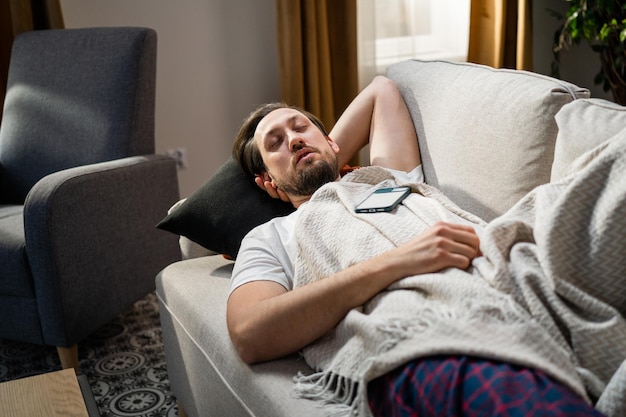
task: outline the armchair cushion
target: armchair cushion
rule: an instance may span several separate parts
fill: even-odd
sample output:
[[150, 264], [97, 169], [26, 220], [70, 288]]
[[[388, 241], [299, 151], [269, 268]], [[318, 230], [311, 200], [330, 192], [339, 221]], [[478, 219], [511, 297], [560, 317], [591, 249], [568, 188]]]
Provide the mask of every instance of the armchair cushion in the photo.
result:
[[[130, 156], [154, 153], [154, 91], [156, 36], [155, 30], [138, 30], [134, 28], [89, 28], [23, 32], [15, 38], [12, 51], [0, 135], [3, 150], [0, 154], [0, 194], [3, 200], [17, 204], [22, 203], [32, 186], [45, 175], [67, 168]], [[126, 90], [129, 94], [120, 94], [120, 90]]]
[[256, 186], [231, 156], [209, 180], [168, 215], [156, 226], [161, 229], [184, 236], [212, 251], [236, 259], [242, 239], [251, 229], [275, 217], [287, 215], [294, 210], [292, 205], [273, 198]]

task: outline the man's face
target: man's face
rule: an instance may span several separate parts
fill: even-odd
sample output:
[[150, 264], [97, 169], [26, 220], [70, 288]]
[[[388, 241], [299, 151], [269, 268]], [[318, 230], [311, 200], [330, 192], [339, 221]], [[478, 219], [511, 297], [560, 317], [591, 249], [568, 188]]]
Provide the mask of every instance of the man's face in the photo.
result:
[[329, 182], [335, 181], [339, 177], [338, 164], [336, 155], [339, 150], [338, 146], [329, 138], [324, 135], [305, 115], [294, 109], [282, 108], [273, 111], [263, 118], [257, 127], [254, 138], [267, 169], [267, 174], [276, 185], [286, 193], [295, 196], [303, 197], [312, 195], [318, 188]]

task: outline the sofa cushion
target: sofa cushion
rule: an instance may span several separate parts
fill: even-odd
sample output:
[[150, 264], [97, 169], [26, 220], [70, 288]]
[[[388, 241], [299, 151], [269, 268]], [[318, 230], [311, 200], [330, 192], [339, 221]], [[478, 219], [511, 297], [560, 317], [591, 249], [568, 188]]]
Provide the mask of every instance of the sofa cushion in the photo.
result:
[[488, 221], [503, 213], [533, 188], [550, 180], [557, 128], [554, 116], [563, 105], [581, 97], [589, 97], [589, 91], [569, 83], [534, 73], [493, 68], [475, 64], [411, 60], [392, 65], [388, 69], [388, 75], [398, 86], [409, 108], [417, 131], [426, 182], [439, 188], [458, 205]]
[[186, 237], [195, 242], [216, 253], [223, 254], [235, 259], [242, 239], [251, 229], [275, 217], [287, 215], [295, 210], [291, 204], [273, 198], [263, 191], [244, 173], [232, 157], [227, 160], [209, 180], [175, 209], [170, 212], [156, 227]]
[[564, 106], [556, 115], [555, 119], [559, 129], [556, 140], [554, 161], [551, 172], [551, 181], [556, 181], [565, 176], [571, 164], [576, 158], [612, 137], [626, 127], [626, 107], [614, 103], [603, 99], [584, 99], [575, 101]]

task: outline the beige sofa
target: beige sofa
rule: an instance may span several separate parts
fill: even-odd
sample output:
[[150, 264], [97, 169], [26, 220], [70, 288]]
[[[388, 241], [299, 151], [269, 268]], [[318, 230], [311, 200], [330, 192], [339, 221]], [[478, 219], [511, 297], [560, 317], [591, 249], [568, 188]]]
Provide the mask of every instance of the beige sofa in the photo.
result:
[[[489, 221], [505, 211], [534, 187], [563, 176], [574, 159], [585, 151], [606, 140], [626, 127], [626, 109], [604, 100], [590, 99], [587, 90], [565, 82], [532, 73], [507, 70], [499, 70], [477, 65], [442, 62], [407, 61], [390, 67], [387, 74], [399, 87], [411, 112], [419, 138], [426, 181], [442, 190], [460, 206]], [[249, 367], [239, 359], [229, 339], [225, 319], [225, 308], [232, 262], [182, 238], [185, 259], [164, 269], [156, 279], [169, 379], [173, 392], [190, 416], [321, 416], [325, 414], [314, 402], [291, 397], [292, 377], [298, 372], [311, 372], [303, 360], [296, 356]]]

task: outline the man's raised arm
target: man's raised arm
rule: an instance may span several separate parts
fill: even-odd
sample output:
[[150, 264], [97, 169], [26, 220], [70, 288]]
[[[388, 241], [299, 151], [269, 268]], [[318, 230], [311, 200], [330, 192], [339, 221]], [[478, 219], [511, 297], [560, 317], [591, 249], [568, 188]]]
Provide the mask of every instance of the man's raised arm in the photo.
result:
[[390, 80], [382, 76], [378, 76], [356, 97], [344, 112], [335, 125], [330, 133], [330, 137], [339, 145], [339, 167], [344, 166], [361, 149], [366, 145], [370, 144], [370, 164], [403, 171], [410, 171], [421, 163], [416, 133], [409, 111], [396, 85]]

